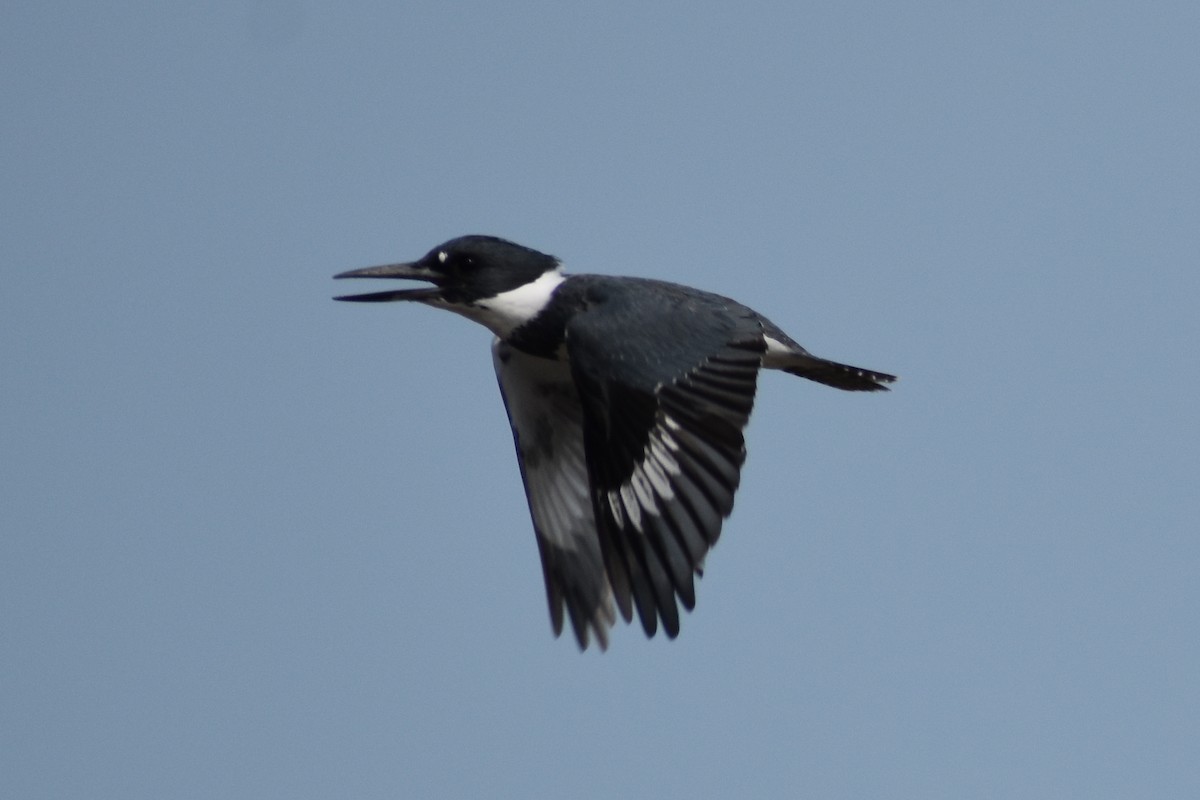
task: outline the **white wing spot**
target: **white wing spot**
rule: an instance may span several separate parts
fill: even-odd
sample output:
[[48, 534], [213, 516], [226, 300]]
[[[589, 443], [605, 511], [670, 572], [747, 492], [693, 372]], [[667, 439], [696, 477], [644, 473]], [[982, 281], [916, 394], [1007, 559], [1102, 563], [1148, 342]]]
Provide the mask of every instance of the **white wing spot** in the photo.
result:
[[625, 512], [633, 526], [639, 533], [643, 532], [641, 516], [641, 507], [636, 496], [634, 488], [629, 484], [625, 484], [619, 490], [618, 495], [625, 510]]
[[661, 442], [654, 436], [647, 447], [641, 467], [641, 472], [648, 481], [654, 492], [662, 500], [669, 501], [674, 498], [674, 492], [668, 476], [678, 475], [680, 471], [678, 463]]
[[619, 527], [624, 527], [624, 514], [620, 502], [620, 496], [619, 492], [610, 492], [606, 493], [609, 504], [614, 520]]
[[645, 463], [640, 468], [636, 469], [631, 478], [631, 486], [641, 508], [648, 512], [656, 509], [656, 504], [653, 489], [645, 471]]

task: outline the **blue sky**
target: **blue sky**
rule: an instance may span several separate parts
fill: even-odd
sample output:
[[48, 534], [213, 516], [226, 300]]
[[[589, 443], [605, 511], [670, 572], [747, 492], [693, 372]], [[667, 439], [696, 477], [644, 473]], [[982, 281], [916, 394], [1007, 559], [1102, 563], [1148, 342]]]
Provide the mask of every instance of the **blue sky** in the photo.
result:
[[[1200, 7], [1193, 3], [977, 3], [347, 4], [262, 0], [196, 6], [8, 3], [0, 31], [0, 258], [0, 796], [19, 798], [291, 798], [432, 796], [1165, 797], [1200, 794], [1200, 699], [1197, 376], [1200, 227]], [[562, 257], [570, 270], [659, 276], [735, 296], [768, 316], [816, 353], [903, 376], [892, 394], [856, 397], [775, 373], [761, 380], [742, 489], [677, 641], [646, 640], [636, 627], [620, 628], [603, 656], [551, 638], [536, 551], [483, 328], [422, 308], [337, 305], [333, 272], [417, 256], [451, 235], [497, 233]]]

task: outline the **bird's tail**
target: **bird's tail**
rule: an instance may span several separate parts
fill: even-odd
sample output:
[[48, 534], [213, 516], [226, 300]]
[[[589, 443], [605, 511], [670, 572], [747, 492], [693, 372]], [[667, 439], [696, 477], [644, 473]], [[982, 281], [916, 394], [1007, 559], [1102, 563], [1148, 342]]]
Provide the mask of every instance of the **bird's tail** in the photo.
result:
[[888, 390], [890, 384], [897, 380], [897, 376], [827, 360], [806, 352], [787, 355], [787, 364], [782, 366], [783, 371], [836, 388], [848, 391], [873, 391]]

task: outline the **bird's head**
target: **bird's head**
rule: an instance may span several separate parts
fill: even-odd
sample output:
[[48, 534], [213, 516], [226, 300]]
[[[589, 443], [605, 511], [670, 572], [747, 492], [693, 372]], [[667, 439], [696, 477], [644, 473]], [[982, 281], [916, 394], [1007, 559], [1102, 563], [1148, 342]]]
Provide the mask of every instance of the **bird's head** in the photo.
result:
[[554, 257], [497, 237], [477, 235], [469, 235], [450, 240], [434, 248], [417, 261], [357, 269], [337, 274], [335, 278], [374, 278], [426, 280], [433, 286], [411, 289], [391, 290], [341, 296], [334, 299], [359, 302], [417, 301], [454, 310], [475, 305], [536, 282], [545, 275], [559, 273], [559, 261]]

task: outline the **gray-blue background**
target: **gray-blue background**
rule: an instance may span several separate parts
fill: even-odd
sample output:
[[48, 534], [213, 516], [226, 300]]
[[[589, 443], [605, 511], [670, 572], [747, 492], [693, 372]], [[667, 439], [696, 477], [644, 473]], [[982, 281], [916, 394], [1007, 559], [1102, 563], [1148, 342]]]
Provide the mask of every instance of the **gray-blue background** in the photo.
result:
[[[325, 3], [262, 0], [248, 3], [6, 3], [0, 33], [0, 796], [15, 798], [290, 798], [444, 796], [1171, 797], [1200, 796], [1200, 567], [1197, 435], [1200, 215], [1200, 6], [1193, 2]], [[677, 642], [622, 628], [604, 656], [550, 636], [537, 556], [483, 328], [423, 308], [336, 305], [334, 271], [417, 256], [443, 239], [466, 232], [497, 233], [562, 256], [571, 270], [657, 275], [733, 295], [768, 315], [816, 353], [903, 375], [893, 394], [854, 397], [775, 373], [762, 379], [743, 488]]]

